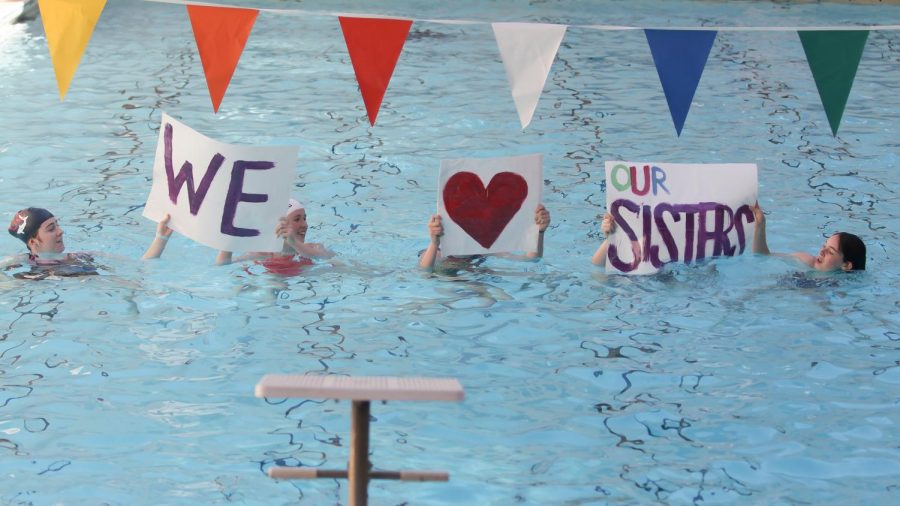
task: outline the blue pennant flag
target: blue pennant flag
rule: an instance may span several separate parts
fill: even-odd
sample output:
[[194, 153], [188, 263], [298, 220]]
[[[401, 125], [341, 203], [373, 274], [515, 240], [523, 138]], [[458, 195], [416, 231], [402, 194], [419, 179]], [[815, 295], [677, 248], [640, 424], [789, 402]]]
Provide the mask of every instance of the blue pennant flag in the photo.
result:
[[644, 29], [645, 33], [677, 132], [680, 136], [690, 106], [717, 32], [710, 30], [674, 30]]

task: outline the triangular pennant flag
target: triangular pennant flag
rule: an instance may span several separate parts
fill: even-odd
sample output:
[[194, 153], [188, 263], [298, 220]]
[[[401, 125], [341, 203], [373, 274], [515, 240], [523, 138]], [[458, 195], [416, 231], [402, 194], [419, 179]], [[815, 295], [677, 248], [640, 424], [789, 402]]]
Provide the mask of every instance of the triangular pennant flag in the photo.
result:
[[679, 137], [717, 32], [709, 30], [669, 30], [645, 29], [645, 33], [677, 132]]
[[352, 64], [366, 108], [370, 124], [374, 126], [379, 109], [413, 20], [373, 18], [339, 17], [339, 19]]
[[492, 26], [516, 106], [522, 128], [523, 130], [530, 122], [540, 97], [549, 72], [567, 28], [566, 25], [527, 23], [493, 23]]
[[801, 41], [833, 134], [836, 135], [855, 76], [868, 35], [868, 30], [844, 30], [840, 31], [798, 31]]
[[61, 102], [65, 97], [66, 93], [96, 24], [105, 6], [106, 0], [39, 0], [40, 16], [42, 20], [49, 50], [58, 85]]
[[217, 112], [238, 63], [259, 11], [255, 9], [193, 5], [187, 4], [187, 8], [203, 68], [214, 111]]

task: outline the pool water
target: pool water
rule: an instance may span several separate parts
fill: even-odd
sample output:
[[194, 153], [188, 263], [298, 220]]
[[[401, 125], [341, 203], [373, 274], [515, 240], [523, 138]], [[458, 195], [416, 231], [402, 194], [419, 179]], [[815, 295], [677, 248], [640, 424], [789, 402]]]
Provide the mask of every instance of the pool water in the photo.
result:
[[[466, 391], [465, 403], [393, 403], [372, 405], [372, 462], [380, 469], [446, 469], [450, 483], [372, 482], [371, 504], [896, 504], [900, 499], [900, 357], [897, 175], [900, 32], [871, 32], [838, 135], [832, 136], [796, 32], [719, 32], [680, 139], [675, 134], [643, 33], [569, 28], [530, 128], [521, 131], [489, 24], [414, 23], [374, 128], [369, 127], [337, 21], [329, 15], [260, 15], [218, 114], [213, 114], [187, 16], [178, 5], [109, 1], [66, 97], [60, 104], [40, 21], [16, 27], [1, 40], [0, 210], [4, 220], [26, 205], [46, 206], [62, 218], [69, 250], [100, 252], [101, 276], [30, 281], [0, 275], [0, 504], [340, 504], [346, 499], [346, 482], [333, 480], [275, 482], [263, 474], [273, 464], [343, 468], [348, 454], [349, 404], [253, 397], [253, 385], [266, 373], [459, 377]], [[671, 268], [649, 277], [608, 276], [590, 264], [605, 203], [603, 161], [748, 162], [759, 164], [760, 202], [767, 211], [772, 250], [815, 252], [836, 229], [857, 232], [869, 246], [869, 271], [857, 275], [803, 276], [790, 260], [745, 256]], [[215, 252], [176, 235], [160, 261], [137, 261], [153, 235], [154, 225], [142, 218], [162, 111], [223, 142], [300, 145], [294, 195], [307, 204], [311, 240], [328, 243], [340, 256], [293, 278], [268, 275], [253, 266], [212, 267]], [[518, 155], [544, 153], [544, 203], [553, 215], [543, 261], [531, 264], [496, 258], [454, 275], [421, 273], [416, 254], [427, 245], [427, 219], [435, 209], [438, 161], [445, 158]], [[376, 13], [425, 18], [662, 26], [796, 26], [900, 24], [900, 6], [804, 3], [651, 1], [451, 2], [425, 7], [413, 2], [260, 2], [253, 6]], [[23, 250], [10, 236], [2, 249], [9, 255]]]

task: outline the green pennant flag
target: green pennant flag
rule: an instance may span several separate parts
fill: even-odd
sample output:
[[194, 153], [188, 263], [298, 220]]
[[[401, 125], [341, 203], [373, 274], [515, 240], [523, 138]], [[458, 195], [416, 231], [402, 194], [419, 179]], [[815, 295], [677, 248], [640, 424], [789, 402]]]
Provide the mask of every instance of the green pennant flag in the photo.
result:
[[839, 31], [797, 31], [800, 38], [833, 134], [836, 135], [868, 35], [868, 30], [841, 30]]

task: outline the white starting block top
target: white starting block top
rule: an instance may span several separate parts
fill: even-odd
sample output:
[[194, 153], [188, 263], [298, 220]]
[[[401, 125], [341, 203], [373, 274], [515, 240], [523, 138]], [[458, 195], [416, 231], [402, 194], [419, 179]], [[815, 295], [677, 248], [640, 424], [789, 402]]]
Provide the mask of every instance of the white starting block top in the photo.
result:
[[263, 377], [257, 384], [255, 390], [255, 397], [277, 397], [343, 399], [361, 401], [378, 400], [463, 401], [464, 391], [458, 380], [451, 378], [393, 377], [353, 377], [332, 375], [326, 376], [286, 375], [276, 375], [270, 374]]

